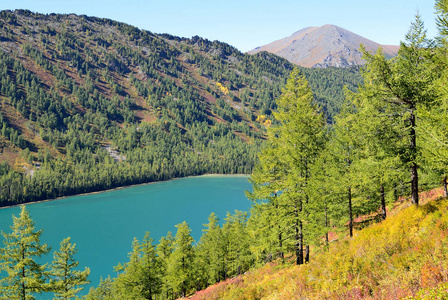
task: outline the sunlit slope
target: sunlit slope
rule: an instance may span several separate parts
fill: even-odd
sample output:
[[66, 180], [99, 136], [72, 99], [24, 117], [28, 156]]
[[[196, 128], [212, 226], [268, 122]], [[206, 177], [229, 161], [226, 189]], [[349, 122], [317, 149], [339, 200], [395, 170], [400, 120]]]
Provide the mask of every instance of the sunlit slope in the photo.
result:
[[448, 299], [448, 214], [448, 199], [439, 199], [418, 207], [408, 205], [386, 220], [356, 233], [353, 239], [345, 239], [331, 243], [329, 251], [321, 250], [308, 265], [284, 267], [269, 265], [245, 275], [214, 286], [197, 294], [193, 299], [397, 299], [409, 297], [413, 299]]

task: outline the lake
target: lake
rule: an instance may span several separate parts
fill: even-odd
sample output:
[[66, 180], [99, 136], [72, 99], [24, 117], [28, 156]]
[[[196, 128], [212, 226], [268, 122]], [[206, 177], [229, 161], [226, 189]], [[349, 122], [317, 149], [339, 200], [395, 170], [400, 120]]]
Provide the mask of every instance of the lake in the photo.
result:
[[[176, 231], [175, 225], [185, 221], [189, 224], [196, 243], [202, 234], [203, 224], [209, 223], [207, 219], [211, 212], [215, 212], [222, 222], [228, 212], [233, 213], [235, 209], [246, 211], [250, 210], [250, 201], [245, 197], [244, 191], [252, 188], [247, 176], [205, 175], [130, 187], [106, 192], [70, 197], [59, 200], [28, 204], [27, 207], [34, 222], [36, 230], [44, 229], [40, 242], [49, 244], [52, 248], [51, 254], [46, 256], [49, 261], [53, 258], [53, 250], [59, 250], [60, 242], [65, 238], [71, 236], [72, 243], [76, 243], [78, 251], [75, 257], [79, 262], [81, 270], [87, 265], [91, 270], [91, 285], [84, 290], [83, 294], [92, 286], [97, 286], [101, 277], [114, 276], [113, 269], [119, 262], [123, 263], [128, 261], [128, 254], [131, 250], [131, 242], [136, 236], [140, 241], [147, 230], [156, 243], [170, 231], [175, 235]], [[12, 214], [18, 216], [20, 207], [0, 209], [0, 230], [9, 233], [12, 222]]]

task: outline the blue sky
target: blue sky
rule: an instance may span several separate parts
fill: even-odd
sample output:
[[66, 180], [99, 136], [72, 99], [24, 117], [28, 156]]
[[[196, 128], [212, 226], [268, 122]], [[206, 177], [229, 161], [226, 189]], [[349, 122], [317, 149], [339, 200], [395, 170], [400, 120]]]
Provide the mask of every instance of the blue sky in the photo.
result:
[[406, 33], [418, 9], [422, 16], [430, 37], [437, 35], [435, 23], [434, 0], [377, 0], [373, 1], [361, 0], [231, 0], [224, 1], [208, 0], [131, 0], [125, 1], [107, 0], [1, 0], [0, 9], [28, 9], [35, 12], [46, 13], [73, 13], [108, 18], [127, 23], [157, 33], [165, 33], [185, 37], [197, 35], [212, 40], [217, 40], [228, 43], [244, 52], [287, 36], [305, 27], [329, 24], [337, 25], [381, 44], [398, 45]]

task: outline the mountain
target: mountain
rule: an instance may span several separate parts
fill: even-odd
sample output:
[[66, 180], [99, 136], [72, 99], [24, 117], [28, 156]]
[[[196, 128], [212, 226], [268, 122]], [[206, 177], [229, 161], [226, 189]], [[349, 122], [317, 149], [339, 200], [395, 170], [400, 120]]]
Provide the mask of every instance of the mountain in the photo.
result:
[[[157, 34], [112, 20], [71, 14], [41, 14], [23, 10], [0, 11], [0, 206], [95, 191], [133, 184], [206, 173], [250, 173], [265, 136], [265, 130], [285, 82], [294, 66], [283, 58], [266, 52], [251, 55], [242, 53], [228, 44], [204, 39], [197, 36], [188, 39], [164, 34]], [[360, 81], [358, 70], [332, 69], [318, 73], [311, 69], [301, 68], [315, 92], [317, 102], [325, 110], [329, 121], [336, 112], [343, 97], [342, 86], [347, 85], [354, 91]]]
[[273, 42], [250, 51], [248, 53], [253, 54], [265, 51], [275, 54], [286, 59], [292, 63], [304, 67], [323, 68], [331, 66], [340, 67], [344, 67], [363, 64], [362, 55], [359, 49], [362, 43], [369, 52], [375, 52], [381, 46], [386, 56], [391, 57], [396, 56], [398, 51], [399, 46], [387, 46], [379, 44], [347, 30], [334, 25], [325, 25], [320, 27], [308, 27], [296, 32], [290, 36]]

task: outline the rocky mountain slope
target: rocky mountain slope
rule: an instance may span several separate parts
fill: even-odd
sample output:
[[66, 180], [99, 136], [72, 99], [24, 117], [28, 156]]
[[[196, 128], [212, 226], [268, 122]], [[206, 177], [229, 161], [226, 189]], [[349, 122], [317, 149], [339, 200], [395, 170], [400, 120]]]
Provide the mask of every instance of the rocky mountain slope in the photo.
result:
[[363, 64], [362, 55], [359, 49], [362, 43], [368, 51], [375, 52], [381, 46], [386, 56], [391, 57], [396, 56], [398, 51], [399, 46], [389, 46], [381, 45], [340, 27], [333, 25], [325, 25], [320, 27], [308, 27], [296, 32], [290, 36], [260, 47], [248, 52], [252, 54], [258, 53], [264, 51], [278, 55], [297, 65], [305, 67], [316, 67], [323, 68], [331, 66], [338, 67], [344, 67]]

